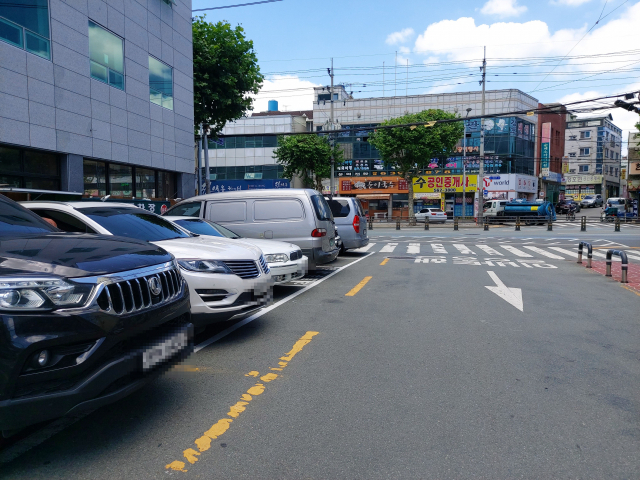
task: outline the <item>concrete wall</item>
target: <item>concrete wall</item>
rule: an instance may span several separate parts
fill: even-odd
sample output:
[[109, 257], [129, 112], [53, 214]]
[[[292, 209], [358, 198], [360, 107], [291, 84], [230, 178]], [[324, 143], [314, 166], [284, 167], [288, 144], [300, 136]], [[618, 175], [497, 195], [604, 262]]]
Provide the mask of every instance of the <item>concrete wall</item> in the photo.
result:
[[[63, 189], [79, 187], [77, 179], [66, 174], [68, 166], [78, 169], [78, 158], [89, 157], [180, 172], [193, 176], [194, 170], [193, 141], [193, 90], [191, 0], [180, 1], [172, 7], [161, 0], [50, 0], [51, 46], [51, 60], [47, 60], [0, 41], [0, 142], [75, 155], [63, 161]], [[88, 26], [89, 19], [124, 38], [126, 92], [90, 78]], [[173, 67], [174, 85], [174, 111], [149, 103], [148, 55], [154, 56]]]

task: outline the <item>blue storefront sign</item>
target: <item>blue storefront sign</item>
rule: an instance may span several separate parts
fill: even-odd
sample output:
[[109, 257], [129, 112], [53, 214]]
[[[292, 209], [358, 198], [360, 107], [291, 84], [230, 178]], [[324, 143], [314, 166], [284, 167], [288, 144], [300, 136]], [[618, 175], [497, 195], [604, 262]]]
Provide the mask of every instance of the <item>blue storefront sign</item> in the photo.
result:
[[[290, 180], [286, 179], [265, 179], [263, 180], [221, 180], [211, 181], [211, 193], [218, 193], [222, 192], [259, 189], [276, 189], [291, 188]], [[201, 189], [202, 194], [206, 194], [206, 188], [204, 182]]]

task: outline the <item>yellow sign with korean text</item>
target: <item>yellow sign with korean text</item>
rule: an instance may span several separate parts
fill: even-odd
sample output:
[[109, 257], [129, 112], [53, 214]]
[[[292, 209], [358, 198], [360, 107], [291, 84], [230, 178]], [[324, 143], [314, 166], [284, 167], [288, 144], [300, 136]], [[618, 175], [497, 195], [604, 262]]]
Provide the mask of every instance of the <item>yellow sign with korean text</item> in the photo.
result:
[[[454, 193], [463, 193], [463, 175], [435, 175], [433, 176], [421, 176], [412, 178], [414, 192]], [[478, 179], [477, 175], [466, 175], [466, 191], [469, 192], [477, 191], [477, 183]]]

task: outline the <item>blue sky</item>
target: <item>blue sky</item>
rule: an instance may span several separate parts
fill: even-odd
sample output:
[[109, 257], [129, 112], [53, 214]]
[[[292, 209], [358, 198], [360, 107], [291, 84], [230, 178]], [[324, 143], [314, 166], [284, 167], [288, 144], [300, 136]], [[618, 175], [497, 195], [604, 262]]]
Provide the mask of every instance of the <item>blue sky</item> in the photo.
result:
[[[206, 14], [209, 21], [225, 20], [244, 26], [248, 38], [253, 39], [262, 72], [268, 77], [256, 102], [256, 111], [264, 110], [268, 99], [277, 99], [282, 109], [311, 109], [310, 85], [328, 84], [327, 68], [333, 56], [336, 83], [350, 83], [356, 97], [383, 96], [383, 61], [385, 65], [385, 95], [392, 95], [395, 88], [397, 95], [476, 90], [483, 45], [487, 46], [489, 88], [519, 88], [544, 102], [561, 101], [566, 102], [640, 89], [640, 51], [638, 27], [640, 23], [640, 0], [500, 0], [437, 2], [424, 0], [352, 0], [312, 2], [303, 0], [285, 0], [268, 4], [211, 11]], [[638, 117], [618, 109], [612, 111], [616, 123], [627, 131]], [[249, 0], [193, 0], [193, 9], [241, 3]], [[397, 84], [394, 79], [396, 51], [398, 55]], [[568, 53], [570, 58], [560, 61]]]

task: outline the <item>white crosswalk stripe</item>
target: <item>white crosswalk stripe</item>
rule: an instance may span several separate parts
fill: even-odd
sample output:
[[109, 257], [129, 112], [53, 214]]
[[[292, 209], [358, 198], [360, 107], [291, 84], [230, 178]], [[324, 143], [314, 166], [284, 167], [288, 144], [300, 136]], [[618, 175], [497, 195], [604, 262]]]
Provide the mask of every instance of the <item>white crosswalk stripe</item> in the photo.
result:
[[356, 249], [350, 251], [357, 252], [366, 252], [376, 245], [376, 243], [369, 243], [369, 244], [363, 247]]
[[453, 244], [454, 247], [461, 253], [465, 255], [474, 255], [476, 254], [465, 245], [463, 244]]
[[388, 243], [379, 251], [382, 253], [392, 253], [395, 249], [397, 247], [398, 243]]
[[625, 250], [625, 252], [629, 258], [629, 259], [640, 260], [640, 253], [633, 251]]
[[[562, 253], [571, 257], [577, 258], [577, 249], [574, 251], [568, 250], [560, 247], [556, 247], [550, 246], [552, 247], [547, 247], [555, 251]], [[584, 256], [586, 259], [586, 252]]]
[[503, 256], [503, 254], [492, 248], [486, 245], [476, 245], [476, 247], [482, 250], [486, 253], [493, 256]]
[[419, 254], [420, 252], [420, 244], [418, 243], [409, 243], [407, 247], [407, 254]]
[[564, 257], [557, 255], [537, 247], [531, 246], [522, 246], [527, 249], [535, 252], [541, 255], [545, 256], [549, 258], [564, 260]]
[[447, 251], [442, 244], [431, 244], [431, 246], [433, 250], [434, 253], [441, 254], [445, 254], [449, 253]]
[[510, 245], [501, 245], [502, 248], [517, 256], [527, 258], [529, 258], [534, 257], [533, 256], [521, 250]]

